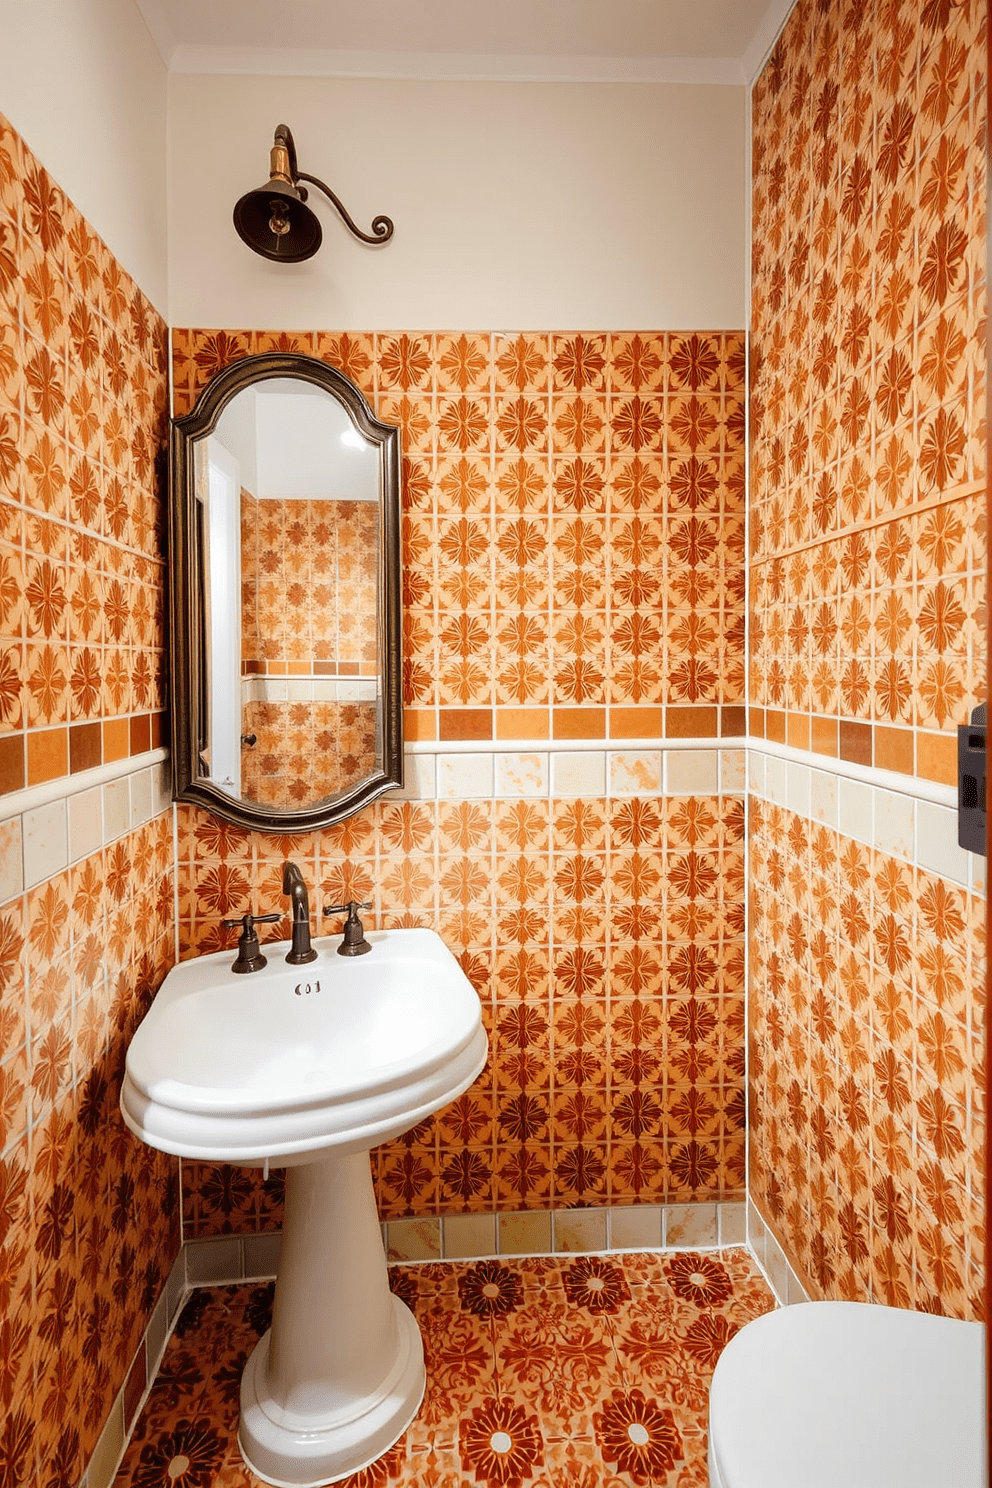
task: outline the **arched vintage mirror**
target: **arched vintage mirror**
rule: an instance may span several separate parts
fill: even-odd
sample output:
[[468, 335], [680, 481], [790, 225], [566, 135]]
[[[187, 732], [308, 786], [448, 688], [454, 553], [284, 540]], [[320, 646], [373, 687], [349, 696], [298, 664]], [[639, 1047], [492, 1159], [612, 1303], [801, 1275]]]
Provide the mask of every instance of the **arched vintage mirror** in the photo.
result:
[[212, 378], [189, 415], [173, 422], [171, 457], [172, 728], [176, 799], [195, 803], [235, 823], [280, 834], [326, 826], [345, 818], [402, 780], [399, 439], [397, 429], [376, 419], [360, 390], [336, 369], [301, 354], [265, 354], [236, 361]]

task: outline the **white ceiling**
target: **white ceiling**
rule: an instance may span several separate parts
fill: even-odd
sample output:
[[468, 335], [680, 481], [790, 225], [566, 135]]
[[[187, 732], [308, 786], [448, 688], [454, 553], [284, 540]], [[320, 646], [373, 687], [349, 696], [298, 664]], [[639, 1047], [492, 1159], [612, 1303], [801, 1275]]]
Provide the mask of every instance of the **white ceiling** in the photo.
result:
[[760, 68], [794, 0], [278, 0], [136, 0], [158, 48], [170, 71], [259, 75], [605, 81], [750, 82]]

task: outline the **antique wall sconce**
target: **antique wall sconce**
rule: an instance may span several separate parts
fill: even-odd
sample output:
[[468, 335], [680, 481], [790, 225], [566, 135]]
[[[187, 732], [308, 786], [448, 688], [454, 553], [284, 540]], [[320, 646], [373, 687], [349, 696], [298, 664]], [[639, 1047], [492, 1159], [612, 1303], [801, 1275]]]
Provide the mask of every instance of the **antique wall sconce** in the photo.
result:
[[267, 182], [243, 195], [236, 204], [233, 215], [234, 224], [240, 237], [254, 252], [273, 261], [300, 262], [313, 256], [321, 245], [322, 231], [319, 219], [307, 204], [308, 192], [299, 182], [307, 181], [322, 191], [335, 206], [350, 231], [363, 242], [375, 245], [387, 242], [393, 234], [394, 224], [388, 216], [380, 215], [373, 219], [371, 235], [363, 232], [355, 223], [336, 194], [319, 178], [298, 169], [294, 139], [288, 126], [281, 124], [276, 129], [270, 155], [270, 176]]

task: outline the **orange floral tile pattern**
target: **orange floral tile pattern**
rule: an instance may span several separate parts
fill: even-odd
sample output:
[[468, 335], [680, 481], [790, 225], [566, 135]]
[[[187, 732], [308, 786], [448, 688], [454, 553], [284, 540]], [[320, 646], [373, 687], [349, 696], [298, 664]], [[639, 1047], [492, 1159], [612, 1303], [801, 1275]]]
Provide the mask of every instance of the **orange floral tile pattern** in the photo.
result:
[[799, 0], [753, 94], [753, 221], [750, 694], [756, 710], [752, 731], [764, 732], [759, 709], [772, 709], [768, 737], [802, 737], [816, 749], [872, 763], [870, 733], [846, 749], [826, 720], [862, 720], [874, 730], [874, 763], [952, 782], [954, 728], [985, 695], [985, 217], [986, 205], [985, 0], [922, 4], [914, 0]]
[[317, 500], [259, 501], [242, 490], [242, 646], [244, 670], [251, 671], [251, 662], [266, 663], [264, 669], [285, 671], [291, 662], [296, 676], [310, 671], [315, 662], [339, 667], [347, 674], [374, 671], [376, 662], [374, 634], [377, 599], [377, 511], [372, 502]]
[[[311, 836], [281, 838], [249, 833], [186, 807], [179, 810], [180, 954], [186, 957], [233, 944], [218, 922], [250, 908], [283, 908], [282, 863], [292, 856], [313, 886], [315, 927], [323, 904], [371, 899], [373, 926], [426, 925], [438, 930], [478, 990], [491, 1046], [490, 1062], [476, 1084], [452, 1106], [375, 1153], [375, 1180], [382, 1217], [739, 1197], [744, 1176], [743, 807], [739, 797], [720, 797], [377, 803], [342, 825]], [[279, 1227], [279, 1177], [183, 1163], [184, 1220], [194, 1234]], [[273, 939], [288, 935], [288, 919], [271, 929]]]
[[255, 744], [242, 750], [241, 794], [247, 799], [268, 805], [295, 808], [324, 798], [346, 788], [371, 770], [375, 759], [376, 705], [371, 702], [280, 702], [250, 701], [242, 707], [243, 734], [255, 737]]
[[[336, 793], [372, 770], [375, 756], [375, 704], [371, 701], [337, 701], [339, 678], [374, 677], [377, 666], [375, 648], [377, 512], [373, 503], [295, 500], [261, 502], [244, 489], [241, 494], [242, 627], [243, 679], [242, 735], [257, 740], [242, 750], [242, 795], [268, 805], [296, 808]], [[269, 694], [269, 676], [279, 677], [279, 685], [306, 689], [309, 694], [287, 702]]]
[[751, 1193], [781, 1239], [813, 1296], [866, 1300], [965, 1317], [983, 1317], [985, 1120], [981, 1097], [985, 974], [984, 901], [952, 883], [761, 800], [750, 802], [751, 1003], [749, 1017], [749, 1125]]
[[0, 120], [0, 793], [150, 747], [150, 717], [163, 709], [163, 515], [161, 481], [167, 426], [167, 341], [165, 323], [1, 115]]
[[123, 1126], [117, 1102], [127, 1044], [174, 958], [172, 826], [164, 815], [0, 908], [0, 1309], [3, 1351], [0, 1372], [0, 1481], [75, 1488], [121, 1386], [179, 1246], [178, 1164], [138, 1142]]
[[[718, 1354], [740, 1327], [774, 1307], [774, 1298], [745, 1251], [643, 1254], [392, 1267], [391, 1288], [414, 1310], [424, 1341], [428, 1385], [420, 1413], [400, 1441], [374, 1464], [346, 1479], [343, 1488], [448, 1488], [467, 1483], [499, 1488], [706, 1488], [707, 1391]], [[236, 1443], [240, 1374], [258, 1338], [270, 1324], [272, 1284], [201, 1289], [186, 1303], [118, 1474], [114, 1488], [167, 1488], [171, 1484], [253, 1488], [258, 1481], [246, 1468]]]
[[[418, 709], [470, 716], [474, 737], [492, 736], [492, 711], [561, 707], [588, 718], [599, 737], [609, 708], [628, 716], [637, 706], [740, 704], [743, 685], [743, 338], [740, 334], [311, 335], [179, 330], [173, 333], [175, 407], [185, 413], [214, 372], [239, 357], [272, 349], [304, 352], [334, 363], [359, 384], [381, 418], [401, 426], [404, 455], [405, 701]], [[338, 831], [292, 845], [327, 902], [374, 898], [378, 924], [431, 924], [459, 954], [483, 1001], [493, 1054], [483, 1078], [455, 1107], [377, 1154], [377, 1187], [382, 1215], [739, 1195], [743, 1183], [742, 816], [739, 800], [476, 802], [374, 807]], [[279, 905], [283, 846], [180, 813], [181, 954], [221, 945], [216, 920], [254, 902]], [[277, 1185], [184, 1164], [185, 1214], [197, 1233], [278, 1224]]]
[[482, 710], [550, 707], [592, 709], [741, 703], [744, 683], [744, 338], [742, 334], [570, 333], [518, 335], [412, 333], [311, 335], [176, 329], [173, 334], [175, 412], [184, 413], [213, 373], [237, 358], [274, 348], [304, 352], [337, 365], [359, 384], [380, 417], [403, 431], [405, 702], [419, 709]]
[[[163, 816], [0, 907], [0, 1482], [75, 1488], [107, 1418], [179, 1246], [178, 1165], [133, 1140], [119, 1119], [118, 1092], [127, 1042], [174, 957], [173, 858], [170, 822]], [[163, 572], [159, 458], [166, 445], [167, 374], [165, 324], [6, 121], [0, 116], [0, 794], [150, 748], [161, 707]]]

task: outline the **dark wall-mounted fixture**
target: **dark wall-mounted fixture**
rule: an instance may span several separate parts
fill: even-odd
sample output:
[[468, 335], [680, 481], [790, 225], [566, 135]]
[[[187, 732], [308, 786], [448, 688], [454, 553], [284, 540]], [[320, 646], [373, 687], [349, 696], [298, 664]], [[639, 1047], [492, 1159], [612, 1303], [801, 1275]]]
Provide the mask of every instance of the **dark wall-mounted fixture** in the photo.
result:
[[322, 180], [298, 169], [294, 139], [288, 126], [281, 124], [276, 128], [270, 156], [270, 178], [266, 183], [242, 196], [234, 208], [233, 219], [238, 234], [253, 251], [270, 260], [288, 262], [304, 261], [316, 253], [323, 239], [319, 219], [307, 205], [308, 191], [297, 183], [307, 180], [325, 194], [337, 209], [350, 231], [362, 241], [373, 245], [388, 242], [395, 227], [388, 215], [374, 217], [371, 235], [359, 229], [335, 193]]
[[969, 724], [958, 727], [958, 846], [985, 856], [987, 848], [986, 830], [987, 810], [987, 704], [983, 703], [973, 710]]

